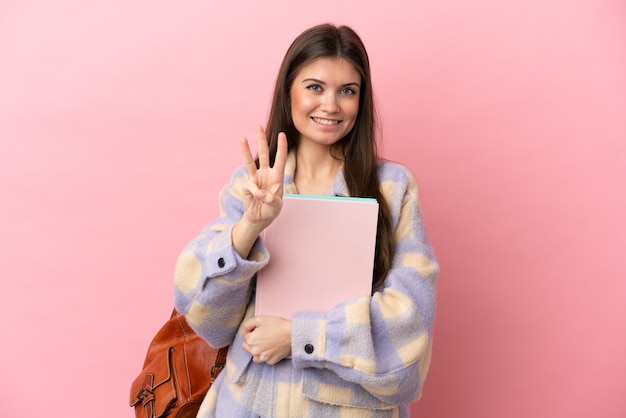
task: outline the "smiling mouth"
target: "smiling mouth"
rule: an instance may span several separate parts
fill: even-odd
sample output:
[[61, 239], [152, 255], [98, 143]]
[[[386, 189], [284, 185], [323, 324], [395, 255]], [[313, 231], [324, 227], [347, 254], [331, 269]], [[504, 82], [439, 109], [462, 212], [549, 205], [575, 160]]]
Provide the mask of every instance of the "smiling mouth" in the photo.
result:
[[339, 124], [341, 122], [338, 120], [324, 119], [322, 118], [312, 117], [311, 119], [315, 122], [319, 124], [330, 126]]

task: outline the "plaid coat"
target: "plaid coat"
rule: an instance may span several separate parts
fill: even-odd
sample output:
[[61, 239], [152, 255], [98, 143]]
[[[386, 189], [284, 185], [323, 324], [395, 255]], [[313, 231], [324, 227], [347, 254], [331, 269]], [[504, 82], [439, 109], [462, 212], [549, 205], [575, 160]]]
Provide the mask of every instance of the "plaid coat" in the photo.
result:
[[[254, 275], [268, 263], [269, 255], [260, 237], [254, 245], [248, 259], [242, 259], [233, 248], [231, 240], [232, 227], [242, 217], [241, 183], [247, 179], [247, 171], [243, 166], [234, 173], [229, 184], [220, 193], [220, 216], [204, 228], [198, 237], [188, 244], [177, 261], [175, 275], [175, 304], [196, 331], [212, 345], [218, 347], [230, 344], [227, 365], [205, 398], [198, 417], [288, 417], [409, 417], [409, 404], [420, 397], [430, 360], [436, 301], [435, 286], [439, 268], [424, 229], [416, 181], [408, 169], [398, 164], [384, 161], [379, 163], [381, 187], [391, 211], [396, 243], [392, 267], [382, 288], [371, 296], [344, 301], [325, 313], [296, 312], [292, 321], [292, 357], [274, 365], [252, 363], [251, 355], [241, 348], [243, 338], [242, 321], [254, 314]], [[290, 153], [285, 170], [284, 193], [297, 193], [294, 182], [295, 155]], [[328, 195], [349, 196], [341, 169]]]

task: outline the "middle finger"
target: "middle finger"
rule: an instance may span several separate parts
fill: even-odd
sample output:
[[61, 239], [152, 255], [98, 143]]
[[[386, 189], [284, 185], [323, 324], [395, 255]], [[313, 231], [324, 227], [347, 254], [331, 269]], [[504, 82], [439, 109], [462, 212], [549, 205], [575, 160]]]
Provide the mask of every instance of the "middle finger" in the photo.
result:
[[269, 150], [267, 141], [267, 137], [264, 130], [261, 126], [258, 126], [256, 131], [257, 137], [257, 146], [259, 161], [259, 167], [269, 167]]

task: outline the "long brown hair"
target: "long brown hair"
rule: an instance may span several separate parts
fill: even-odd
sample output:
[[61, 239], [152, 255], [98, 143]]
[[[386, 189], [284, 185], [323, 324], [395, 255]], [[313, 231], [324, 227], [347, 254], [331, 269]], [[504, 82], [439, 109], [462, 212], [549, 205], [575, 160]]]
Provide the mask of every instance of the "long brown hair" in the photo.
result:
[[295, 39], [287, 51], [280, 68], [277, 78], [269, 117], [266, 129], [269, 144], [271, 164], [274, 163], [277, 147], [277, 136], [279, 132], [286, 132], [289, 150], [296, 149], [299, 136], [292, 119], [290, 100], [290, 89], [300, 68], [313, 60], [325, 57], [347, 59], [361, 75], [361, 85], [358, 115], [353, 129], [335, 145], [343, 148], [344, 157], [343, 170], [347, 186], [351, 196], [374, 198], [379, 202], [378, 225], [372, 291], [381, 287], [390, 268], [394, 250], [393, 228], [389, 208], [381, 192], [377, 168], [379, 157], [376, 139], [377, 125], [377, 117], [374, 106], [369, 59], [363, 43], [357, 34], [349, 27], [324, 24], [307, 29]]

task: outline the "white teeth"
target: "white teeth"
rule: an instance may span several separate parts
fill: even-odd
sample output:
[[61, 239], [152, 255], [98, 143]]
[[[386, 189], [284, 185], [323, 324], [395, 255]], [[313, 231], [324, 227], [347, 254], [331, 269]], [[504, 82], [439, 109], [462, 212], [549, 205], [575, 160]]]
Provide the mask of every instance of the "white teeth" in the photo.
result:
[[322, 119], [318, 118], [313, 118], [313, 120], [317, 123], [325, 125], [335, 125], [339, 123], [339, 121], [335, 120]]

